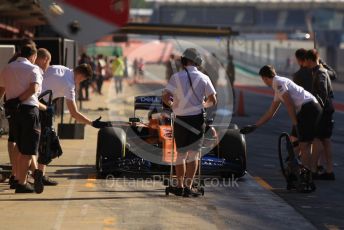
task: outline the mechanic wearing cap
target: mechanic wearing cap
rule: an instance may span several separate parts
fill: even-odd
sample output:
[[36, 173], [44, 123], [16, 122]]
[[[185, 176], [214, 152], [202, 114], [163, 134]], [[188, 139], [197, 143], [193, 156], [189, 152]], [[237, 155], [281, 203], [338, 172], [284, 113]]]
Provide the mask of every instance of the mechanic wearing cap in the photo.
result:
[[183, 70], [172, 75], [163, 93], [163, 99], [164, 103], [170, 106], [176, 116], [173, 129], [177, 151], [176, 171], [178, 183], [176, 191], [176, 195], [181, 196], [198, 196], [198, 193], [192, 190], [192, 185], [194, 177], [198, 167], [198, 162], [200, 150], [202, 142], [204, 122], [204, 108], [209, 108], [217, 104], [215, 89], [211, 82], [209, 77], [196, 68], [201, 66], [202, 62], [201, 56], [195, 48], [189, 48], [184, 51], [181, 58], [181, 62], [184, 68]]
[[311, 143], [315, 137], [315, 132], [321, 113], [321, 108], [317, 100], [313, 95], [296, 84], [288, 78], [277, 76], [274, 67], [267, 65], [260, 69], [259, 74], [265, 84], [273, 89], [275, 94], [273, 101], [268, 110], [254, 125], [249, 125], [241, 129], [240, 133], [247, 134], [253, 131], [267, 122], [275, 115], [282, 101], [285, 104], [288, 114], [291, 119], [294, 131], [298, 137], [302, 162], [307, 169], [310, 169]]
[[[38, 49], [37, 58], [35, 64], [39, 66], [44, 74], [43, 75], [42, 92], [48, 90], [52, 90], [53, 99], [64, 97], [66, 98], [66, 103], [71, 116], [79, 122], [90, 125], [96, 128], [100, 128], [105, 127], [110, 124], [107, 122], [100, 121], [100, 117], [93, 121], [88, 118], [84, 115], [78, 111], [76, 104], [75, 97], [75, 91], [76, 85], [80, 85], [84, 81], [91, 77], [94, 74], [90, 66], [90, 65], [84, 63], [74, 68], [73, 70], [61, 65], [51, 65], [50, 67], [51, 55], [47, 49], [41, 48]], [[43, 178], [43, 183], [46, 185], [57, 185], [57, 182], [53, 181], [45, 175]], [[39, 157], [38, 161], [40, 170], [41, 168], [44, 173], [45, 171], [44, 158]]]

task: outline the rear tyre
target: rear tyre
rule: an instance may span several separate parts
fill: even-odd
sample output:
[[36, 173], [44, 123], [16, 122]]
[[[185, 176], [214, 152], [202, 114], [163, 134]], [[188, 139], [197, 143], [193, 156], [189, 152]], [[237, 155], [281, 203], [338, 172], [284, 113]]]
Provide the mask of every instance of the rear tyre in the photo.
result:
[[98, 135], [97, 145], [96, 162], [96, 169], [98, 177], [103, 177], [109, 174], [118, 175], [118, 169], [115, 164], [116, 160], [124, 157], [125, 155], [126, 134], [123, 129], [116, 127], [107, 127], [99, 130]]
[[227, 162], [228, 161], [238, 166], [235, 170], [228, 172], [222, 174], [222, 176], [227, 178], [231, 178], [234, 176], [235, 178], [242, 177], [246, 172], [246, 142], [244, 136], [239, 131], [239, 129], [228, 129], [220, 141], [219, 146], [219, 151], [221, 155], [222, 153]]

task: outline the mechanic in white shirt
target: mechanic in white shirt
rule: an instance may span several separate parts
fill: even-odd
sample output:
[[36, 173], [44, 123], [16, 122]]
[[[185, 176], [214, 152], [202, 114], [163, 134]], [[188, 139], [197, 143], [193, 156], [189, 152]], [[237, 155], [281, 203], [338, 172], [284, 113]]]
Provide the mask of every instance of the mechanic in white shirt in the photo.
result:
[[[109, 126], [109, 123], [100, 121], [100, 118], [93, 121], [86, 116], [79, 112], [76, 105], [75, 94], [76, 96], [75, 90], [77, 85], [93, 76], [93, 71], [90, 65], [84, 63], [74, 68], [73, 70], [61, 65], [50, 65], [51, 59], [51, 54], [47, 49], [43, 48], [38, 48], [37, 58], [35, 64], [40, 67], [43, 74], [42, 92], [48, 90], [52, 90], [53, 99], [64, 97], [66, 98], [66, 103], [71, 116], [79, 122], [90, 125], [96, 128], [100, 128], [104, 127]], [[57, 182], [52, 180], [48, 177], [44, 175], [43, 178], [43, 183], [46, 185], [57, 185]], [[39, 168], [42, 168], [43, 173], [45, 174], [46, 165], [44, 165], [42, 158], [38, 157]]]
[[109, 124], [107, 122], [103, 122], [98, 119], [93, 121], [78, 111], [76, 104], [75, 91], [77, 85], [91, 77], [93, 74], [92, 68], [87, 64], [82, 64], [74, 68], [73, 70], [61, 65], [54, 65], [50, 66], [51, 54], [47, 49], [39, 48], [37, 58], [35, 64], [39, 66], [42, 70], [44, 72], [43, 77], [42, 92], [48, 90], [52, 90], [53, 95], [53, 99], [61, 97], [65, 97], [67, 106], [71, 116], [79, 122], [92, 126], [96, 128], [101, 128]]
[[170, 106], [176, 116], [173, 129], [177, 151], [176, 171], [178, 183], [176, 193], [176, 195], [190, 196], [197, 196], [198, 194], [192, 191], [192, 185], [195, 174], [198, 167], [198, 161], [203, 134], [204, 122], [204, 108], [208, 108], [214, 106], [217, 102], [215, 89], [208, 76], [198, 70], [196, 66], [201, 66], [202, 62], [201, 55], [193, 48], [189, 48], [184, 51], [181, 60], [184, 70], [172, 75], [163, 93], [163, 99], [164, 103]]
[[271, 65], [266, 65], [260, 69], [259, 74], [266, 85], [271, 87], [274, 91], [275, 95], [268, 111], [253, 125], [249, 125], [241, 129], [240, 133], [247, 134], [253, 131], [267, 122], [274, 116], [280, 106], [281, 103], [285, 104], [289, 116], [292, 122], [293, 128], [293, 132], [297, 134], [300, 148], [302, 164], [308, 169], [310, 169], [311, 145], [315, 137], [317, 124], [319, 121], [321, 114], [321, 107], [316, 99], [313, 95], [296, 84], [292, 80], [283, 77], [277, 76], [275, 69]]
[[[5, 106], [15, 111], [16, 115], [15, 118], [13, 131], [14, 133], [15, 151], [19, 151], [17, 163], [17, 172], [14, 179], [18, 180], [15, 192], [18, 193], [30, 193], [34, 192], [39, 193], [43, 192], [42, 178], [43, 174], [42, 171], [37, 169], [36, 162], [34, 162], [34, 157], [38, 152], [40, 134], [39, 109], [44, 110], [48, 109], [43, 104], [39, 103], [38, 96], [41, 91], [42, 80], [43, 80], [41, 73], [38, 67], [33, 64], [37, 56], [37, 48], [33, 45], [26, 45], [21, 48], [20, 56], [16, 60], [5, 67], [0, 76], [0, 99], [6, 91], [6, 101]], [[33, 188], [26, 181], [28, 169], [32, 161], [34, 166], [34, 175], [35, 183]]]

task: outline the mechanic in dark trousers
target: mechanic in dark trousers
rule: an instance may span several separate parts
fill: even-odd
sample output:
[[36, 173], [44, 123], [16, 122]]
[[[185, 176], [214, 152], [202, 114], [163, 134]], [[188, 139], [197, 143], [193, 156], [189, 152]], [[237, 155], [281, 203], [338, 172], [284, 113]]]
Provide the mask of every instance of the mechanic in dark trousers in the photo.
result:
[[259, 74], [265, 84], [274, 90], [275, 95], [270, 107], [262, 117], [253, 125], [249, 125], [241, 129], [240, 133], [247, 134], [253, 131], [267, 122], [275, 115], [280, 106], [281, 102], [285, 104], [288, 114], [291, 119], [294, 131], [297, 135], [299, 142], [302, 163], [306, 168], [310, 170], [311, 145], [313, 140], [314, 140], [316, 128], [321, 115], [321, 108], [316, 98], [310, 93], [294, 83], [294, 82], [287, 78], [277, 76], [275, 69], [271, 65], [266, 65], [260, 69]]
[[195, 48], [187, 48], [182, 55], [181, 60], [184, 70], [172, 75], [163, 93], [163, 99], [164, 103], [170, 106], [176, 116], [173, 129], [177, 149], [176, 172], [178, 182], [176, 195], [188, 197], [200, 195], [191, 189], [194, 177], [198, 167], [198, 160], [200, 156], [200, 149], [202, 142], [204, 123], [204, 108], [209, 108], [217, 104], [215, 89], [211, 82], [209, 77], [198, 70], [197, 67], [201, 66], [202, 62], [201, 56]]
[[[305, 66], [305, 59], [307, 51], [306, 49], [302, 48], [299, 49], [295, 51], [295, 58], [299, 66], [300, 67], [298, 71], [293, 74], [293, 81], [298, 85], [304, 88], [306, 91], [311, 92], [312, 88], [312, 81], [313, 83], [312, 73], [311, 69]], [[298, 144], [297, 135], [295, 132], [295, 129], [293, 129], [290, 136], [291, 140], [293, 143], [295, 152], [299, 152], [299, 148]]]
[[319, 55], [317, 50], [313, 49], [307, 51], [306, 56], [306, 66], [312, 69], [313, 81], [312, 89], [312, 93], [318, 100], [322, 106], [322, 113], [320, 121], [318, 127], [316, 135], [316, 139], [314, 142], [314, 148], [312, 160], [312, 171], [315, 173], [317, 169], [317, 165], [319, 157], [319, 151], [322, 144], [324, 149], [324, 153], [326, 161], [326, 172], [322, 174], [318, 175], [314, 174], [316, 179], [335, 180], [335, 176], [333, 172], [333, 168], [332, 147], [331, 139], [334, 122], [333, 118], [333, 114], [335, 110], [333, 104], [332, 100], [333, 96], [333, 92], [330, 78], [327, 70], [320, 64], [319, 59]]
[[[73, 70], [61, 65], [54, 65], [50, 66], [51, 56], [50, 52], [47, 49], [41, 48], [38, 49], [37, 58], [35, 64], [40, 67], [43, 74], [42, 92], [48, 90], [52, 90], [53, 98], [54, 99], [62, 97], [65, 97], [67, 106], [70, 113], [73, 118], [77, 121], [98, 128], [106, 127], [110, 124], [107, 122], [100, 121], [100, 118], [93, 121], [78, 111], [76, 104], [75, 96], [76, 86], [80, 86], [82, 82], [91, 78], [93, 74], [93, 70], [91, 68], [89, 64], [82, 64], [78, 66]], [[38, 159], [39, 167], [44, 172], [43, 181], [44, 185], [57, 185], [57, 182], [52, 180], [48, 177], [45, 174], [46, 165], [44, 165], [44, 161], [41, 155]]]
[[16, 60], [5, 67], [0, 78], [0, 86], [5, 90], [7, 99], [6, 103], [12, 103], [16, 109], [16, 114], [14, 127], [14, 142], [16, 143], [15, 150], [19, 152], [19, 156], [17, 162], [17, 173], [16, 178], [18, 181], [15, 192], [18, 193], [30, 193], [34, 192], [39, 193], [43, 192], [44, 186], [42, 182], [43, 172], [37, 169], [37, 165], [34, 161], [34, 188], [29, 184], [27, 182], [27, 174], [30, 165], [38, 151], [40, 135], [39, 109], [44, 110], [48, 109], [43, 104], [39, 103], [38, 96], [41, 91], [42, 82], [43, 78], [38, 67], [33, 64], [37, 56], [37, 48], [33, 45], [26, 45], [21, 48], [21, 54]]

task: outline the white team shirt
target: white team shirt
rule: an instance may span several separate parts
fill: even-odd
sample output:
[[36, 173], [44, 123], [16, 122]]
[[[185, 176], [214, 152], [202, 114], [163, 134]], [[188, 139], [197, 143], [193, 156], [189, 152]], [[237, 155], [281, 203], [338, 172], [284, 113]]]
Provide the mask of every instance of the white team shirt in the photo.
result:
[[43, 92], [47, 90], [52, 90], [53, 95], [53, 99], [61, 97], [64, 97], [69, 100], [75, 101], [75, 86], [74, 75], [73, 70], [61, 65], [53, 65], [48, 67], [43, 76], [43, 82], [42, 89], [43, 87]]
[[273, 79], [272, 87], [274, 91], [274, 101], [280, 101], [284, 103], [282, 96], [285, 92], [288, 92], [296, 108], [296, 112], [300, 111], [303, 104], [307, 103], [312, 101], [317, 102], [316, 98], [309, 92], [305, 90], [300, 86], [296, 84], [291, 80], [287, 78], [278, 76], [275, 76]]
[[165, 89], [173, 95], [173, 104], [172, 108], [174, 113], [178, 116], [188, 116], [200, 114], [202, 111], [204, 98], [216, 93], [215, 89], [211, 82], [209, 77], [201, 72], [194, 66], [188, 66], [186, 67], [189, 72], [192, 83], [192, 87], [194, 88], [194, 93], [191, 88], [187, 74], [185, 70], [179, 72], [172, 75]]
[[39, 96], [41, 92], [42, 82], [43, 78], [39, 67], [33, 64], [27, 59], [22, 57], [18, 57], [14, 62], [7, 64], [3, 70], [0, 75], [0, 86], [5, 88], [6, 96], [6, 100], [12, 99], [18, 97], [29, 88], [32, 83], [37, 83], [39, 87], [38, 92], [30, 97], [26, 100], [21, 103], [23, 104], [33, 106], [39, 106], [38, 96]]

